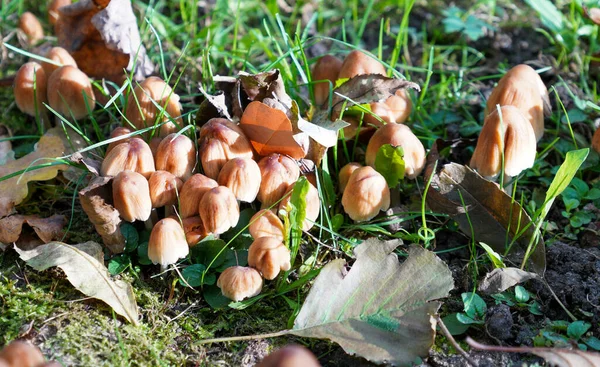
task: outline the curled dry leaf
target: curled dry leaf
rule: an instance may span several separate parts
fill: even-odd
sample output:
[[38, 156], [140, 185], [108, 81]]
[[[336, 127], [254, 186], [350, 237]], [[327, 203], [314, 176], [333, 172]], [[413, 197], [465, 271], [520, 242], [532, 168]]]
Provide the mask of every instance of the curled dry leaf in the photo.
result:
[[49, 180], [56, 177], [59, 170], [63, 170], [68, 167], [62, 164], [58, 165], [47, 166], [42, 168], [33, 168], [36, 166], [50, 163], [50, 160], [63, 155], [65, 148], [60, 138], [56, 136], [44, 135], [38, 142], [34, 151], [19, 159], [0, 166], [0, 179], [20, 171], [26, 171], [10, 178], [0, 181], [0, 218], [4, 217], [10, 214], [15, 206], [22, 202], [27, 197], [28, 191], [27, 184], [32, 181], [42, 181]]
[[225, 118], [229, 120], [233, 120], [229, 112], [229, 108], [227, 98], [227, 96], [224, 91], [220, 91], [215, 95], [211, 95], [207, 93], [201, 85], [199, 85], [199, 89], [205, 99], [200, 105], [199, 110], [196, 117], [196, 121], [201, 125], [212, 118], [219, 117]]
[[250, 101], [262, 101], [266, 98], [272, 98], [283, 104], [286, 108], [290, 109], [292, 104], [292, 100], [286, 92], [284, 83], [279, 70], [274, 68], [273, 70], [256, 74], [249, 74], [244, 72], [240, 72], [239, 75], [240, 84]]
[[70, 245], [60, 242], [52, 242], [28, 251], [15, 248], [22, 260], [26, 261], [28, 265], [38, 271], [42, 271], [52, 267], [59, 267], [64, 273], [73, 286], [87, 296], [101, 300], [113, 308], [115, 312], [125, 318], [135, 326], [138, 322], [138, 310], [132, 286], [123, 280], [112, 280], [103, 262], [104, 255], [101, 246], [93, 241], [75, 245]]
[[102, 237], [103, 242], [110, 251], [115, 254], [123, 253], [125, 245], [125, 239], [120, 230], [120, 225], [122, 221], [117, 210], [111, 205], [112, 199], [111, 185], [112, 177], [96, 177], [90, 181], [87, 187], [79, 192], [79, 198], [83, 209], [98, 233]]
[[500, 293], [516, 285], [532, 279], [540, 279], [539, 275], [516, 268], [508, 267], [510, 268], [497, 268], [486, 274], [483, 280], [479, 285], [478, 289], [481, 293], [488, 294], [495, 294]]
[[69, 51], [77, 63], [78, 67], [90, 77], [105, 78], [116, 82], [120, 82], [125, 79], [124, 69], [129, 71], [134, 70], [134, 79], [141, 80], [152, 73], [154, 67], [147, 55], [144, 46], [142, 45], [136, 18], [133, 12], [131, 1], [125, 0], [110, 0], [106, 1], [94, 0], [84, 0], [58, 9], [59, 16], [55, 29], [59, 45]]
[[[36, 215], [13, 215], [0, 219], [0, 242], [5, 243], [14, 243], [28, 245], [36, 245], [40, 243], [47, 243], [61, 237], [63, 232], [63, 228], [66, 223], [66, 218], [62, 215], [56, 215], [46, 218], [42, 218]], [[24, 224], [32, 228], [37, 238], [31, 238], [24, 230]]]

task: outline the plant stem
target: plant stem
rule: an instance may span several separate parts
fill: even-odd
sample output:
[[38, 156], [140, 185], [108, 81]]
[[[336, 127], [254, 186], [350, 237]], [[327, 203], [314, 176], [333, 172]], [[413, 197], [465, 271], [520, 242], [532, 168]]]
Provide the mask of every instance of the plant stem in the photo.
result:
[[198, 341], [196, 344], [219, 343], [226, 342], [242, 341], [249, 340], [253, 340], [271, 338], [282, 336], [289, 334], [291, 330], [283, 330], [271, 333], [259, 334], [244, 336], [239, 336], [218, 338], [206, 339]]
[[447, 328], [438, 313], [435, 317], [437, 321], [441, 331], [448, 340], [452, 345], [467, 362], [469, 364], [472, 366], [477, 367], [478, 365], [460, 345], [456, 341], [451, 334]]

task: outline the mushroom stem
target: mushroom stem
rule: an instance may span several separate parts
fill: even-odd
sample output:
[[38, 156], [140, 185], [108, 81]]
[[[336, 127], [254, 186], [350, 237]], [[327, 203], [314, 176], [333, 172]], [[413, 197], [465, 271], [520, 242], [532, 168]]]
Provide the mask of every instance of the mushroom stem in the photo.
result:
[[390, 207], [392, 208], [400, 206], [401, 202], [400, 196], [400, 192], [397, 186], [394, 188], [390, 188]]
[[144, 221], [145, 228], [150, 231], [153, 229], [154, 225], [158, 220], [158, 215], [156, 211], [157, 210], [153, 208], [150, 216], [147, 220]]

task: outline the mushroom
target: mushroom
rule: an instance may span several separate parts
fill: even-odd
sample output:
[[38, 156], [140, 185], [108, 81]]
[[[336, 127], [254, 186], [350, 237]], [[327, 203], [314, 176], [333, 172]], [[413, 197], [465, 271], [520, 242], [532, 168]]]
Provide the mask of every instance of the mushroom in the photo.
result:
[[259, 190], [261, 181], [261, 172], [257, 163], [250, 158], [234, 158], [226, 163], [222, 168], [217, 179], [219, 185], [228, 187], [239, 201], [251, 203], [255, 200]]
[[223, 118], [213, 118], [203, 125], [200, 131], [199, 144], [200, 158], [204, 172], [207, 176], [216, 180], [221, 169], [227, 161], [236, 158], [253, 158], [253, 151], [250, 143], [239, 126]]
[[207, 191], [200, 202], [198, 211], [207, 232], [217, 234], [221, 234], [225, 232], [230, 228], [235, 227], [238, 223], [240, 214], [239, 207], [234, 194], [230, 189], [224, 186], [218, 186]]
[[[320, 206], [321, 204], [318, 190], [308, 181], [309, 189], [305, 197], [306, 209], [306, 215], [302, 225], [302, 231], [308, 231], [312, 228], [318, 217], [320, 212]], [[284, 210], [289, 212], [290, 209], [288, 205], [292, 195], [285, 195], [293, 191], [294, 185], [291, 185], [286, 193], [283, 198], [279, 205], [279, 211]]]
[[163, 269], [172, 264], [176, 263], [178, 259], [186, 257], [189, 253], [189, 248], [185, 233], [181, 225], [177, 220], [168, 217], [161, 220], [156, 223], [151, 232], [148, 244], [148, 258], [155, 264], [160, 264]]
[[144, 221], [149, 219], [152, 209], [152, 201], [150, 195], [148, 182], [146, 178], [137, 172], [127, 170], [119, 173], [112, 181], [113, 197], [113, 204], [121, 216], [125, 221], [132, 222], [137, 220]]
[[340, 79], [345, 79], [354, 77], [359, 75], [370, 74], [375, 74], [386, 75], [386, 70], [382, 64], [377, 60], [369, 56], [358, 50], [354, 50], [347, 55], [340, 69], [338, 77]]
[[221, 290], [222, 294], [226, 297], [236, 302], [240, 301], [246, 298], [253, 297], [261, 293], [263, 284], [263, 280], [259, 272], [255, 268], [237, 266], [233, 266], [226, 269], [222, 272], [217, 281], [217, 285]]
[[44, 33], [42, 25], [34, 14], [30, 12], [24, 12], [19, 19], [19, 28], [25, 35], [30, 46], [31, 45], [35, 45], [44, 38]]
[[[374, 102], [370, 104], [371, 112], [375, 115], [379, 116], [385, 123], [404, 123], [408, 118], [412, 110], [412, 102], [407, 91], [407, 90], [397, 90], [396, 93], [383, 102]], [[382, 123], [371, 114], [365, 114], [364, 119], [365, 123], [377, 126], [382, 126]]]
[[10, 343], [0, 350], [0, 363], [4, 361], [8, 367], [37, 367], [45, 362], [45, 359], [39, 348], [28, 342], [19, 340], [15, 340]]
[[59, 64], [59, 65], [52, 64], [43, 60], [42, 64], [41, 64], [45, 72], [48, 77], [56, 70], [62, 66], [69, 65], [77, 68], [76, 62], [70, 54], [64, 48], [60, 47], [52, 47], [45, 55], [46, 58], [55, 62]]
[[550, 105], [547, 89], [537, 72], [529, 66], [524, 64], [521, 64], [514, 67], [505, 74], [500, 80], [488, 99], [486, 107], [485, 116], [492, 113], [496, 110], [496, 105], [504, 106], [509, 105], [516, 107], [528, 120], [532, 126], [536, 137], [536, 141], [540, 140], [544, 132], [544, 107]]
[[180, 193], [180, 214], [183, 219], [199, 215], [199, 204], [206, 192], [213, 188], [217, 187], [218, 183], [214, 180], [207, 177], [201, 174], [195, 174], [184, 183]]
[[[342, 66], [342, 60], [330, 55], [324, 55], [314, 65], [312, 69], [312, 81], [317, 83], [313, 84], [314, 97], [316, 105], [322, 105], [328, 102], [330, 90], [334, 89], [337, 78]], [[325, 82], [323, 81], [329, 81], [332, 83]]]
[[259, 271], [265, 279], [270, 280], [275, 279], [280, 272], [289, 270], [291, 268], [290, 257], [290, 251], [278, 238], [270, 237], [259, 237], [250, 245], [248, 252], [248, 264]]
[[183, 180], [187, 180], [192, 174], [196, 161], [196, 150], [193, 141], [185, 135], [173, 133], [163, 138], [158, 147], [155, 156], [155, 161], [156, 169], [170, 172], [177, 177]]
[[88, 107], [90, 113], [95, 107], [95, 98], [89, 78], [82, 71], [71, 65], [66, 65], [55, 70], [50, 76], [48, 80], [48, 95], [49, 105], [57, 112], [65, 116], [71, 116], [75, 119], [78, 120], [88, 115]]
[[288, 345], [270, 354], [259, 363], [256, 367], [321, 367], [320, 363], [312, 352], [303, 346], [295, 345]]
[[33, 117], [40, 116], [41, 119], [48, 122], [46, 108], [43, 104], [47, 102], [47, 77], [41, 65], [35, 62], [28, 62], [20, 67], [15, 77], [14, 84], [14, 94], [17, 107], [23, 112]]
[[341, 168], [338, 175], [339, 185], [339, 189], [340, 193], [343, 193], [350, 177], [351, 175], [354, 171], [363, 166], [359, 163], [353, 162], [347, 164]]
[[59, 13], [58, 9], [65, 6], [71, 5], [72, 1], [70, 0], [52, 0], [47, 9], [49, 22], [51, 25], [55, 25], [59, 17]]
[[263, 208], [270, 207], [283, 197], [289, 186], [296, 182], [299, 177], [300, 171], [295, 161], [286, 156], [274, 153], [261, 159], [258, 163], [261, 173], [261, 183], [257, 198], [261, 203]]
[[402, 147], [404, 154], [403, 158], [405, 163], [405, 174], [410, 179], [416, 178], [422, 171], [425, 165], [425, 150], [422, 144], [419, 140], [406, 125], [398, 124], [386, 124], [377, 130], [371, 138], [367, 147], [366, 156], [366, 164], [374, 168], [377, 154], [382, 145], [389, 144], [395, 147], [399, 146]]
[[592, 149], [599, 153], [600, 153], [600, 127], [598, 130], [597, 128], [593, 136], [591, 144]]
[[158, 171], [152, 172], [148, 180], [151, 200], [153, 209], [165, 206], [177, 205], [177, 194], [181, 191], [183, 184], [182, 180], [171, 173], [166, 171]]
[[150, 148], [146, 142], [139, 138], [134, 137], [117, 145], [107, 153], [102, 163], [100, 172], [102, 176], [114, 176], [125, 170], [130, 170], [141, 174], [148, 179], [155, 170], [154, 160]]
[[511, 106], [500, 107], [501, 117], [497, 110], [488, 115], [485, 119], [484, 124], [479, 136], [475, 150], [471, 159], [470, 166], [485, 177], [492, 178], [498, 175], [502, 168], [502, 155], [504, 155], [504, 174], [509, 177], [514, 177], [524, 170], [533, 166], [536, 155], [536, 143], [534, 129], [527, 119], [518, 108]]
[[199, 243], [199, 242], [210, 234], [205, 229], [202, 220], [199, 216], [196, 216], [183, 219], [183, 226], [187, 242], [190, 247], [192, 247]]
[[250, 221], [249, 227], [249, 231], [252, 237], [256, 239], [263, 237], [271, 237], [283, 241], [285, 236], [284, 234], [285, 230], [283, 223], [281, 221], [273, 211], [268, 209], [262, 209], [253, 215]]
[[342, 203], [344, 210], [354, 221], [358, 222], [367, 221], [375, 217], [380, 211], [384, 211], [388, 209], [390, 205], [390, 192], [385, 178], [370, 166], [366, 166], [357, 169], [352, 173], [347, 184], [342, 197]]
[[158, 152], [158, 148], [161, 142], [162, 142], [162, 138], [158, 137], [154, 137], [150, 140], [149, 145], [153, 155], [156, 156], [157, 152]]
[[[111, 140], [113, 138], [130, 134], [132, 132], [130, 129], [123, 127], [117, 127], [111, 132], [110, 136]], [[113, 148], [122, 143], [128, 142], [131, 138], [123, 138], [125, 139], [115, 141], [110, 143], [107, 147], [106, 150], [106, 154], [108, 154]]]
[[[134, 88], [133, 92], [129, 95], [126, 106], [125, 118], [138, 130], [148, 127], [153, 126], [158, 123], [167, 122], [160, 126], [157, 136], [164, 137], [172, 133], [177, 132], [182, 125], [181, 110], [182, 108], [179, 101], [179, 97], [166, 82], [157, 77], [148, 77]], [[164, 110], [159, 110], [156, 105], [161, 106]], [[174, 120], [177, 124], [170, 120]]]

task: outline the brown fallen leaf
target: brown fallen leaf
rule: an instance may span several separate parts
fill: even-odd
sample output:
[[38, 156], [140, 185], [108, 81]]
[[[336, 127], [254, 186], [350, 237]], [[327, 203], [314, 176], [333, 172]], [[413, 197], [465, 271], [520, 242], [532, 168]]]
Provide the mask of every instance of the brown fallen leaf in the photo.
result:
[[[39, 168], [35, 168], [35, 166], [52, 163], [51, 159], [62, 156], [65, 150], [62, 142], [60, 138], [56, 136], [43, 135], [38, 142], [34, 151], [19, 159], [0, 166], [0, 218], [4, 217], [10, 214], [15, 206], [22, 202], [27, 197], [28, 191], [27, 184], [31, 181], [42, 181], [49, 180], [56, 177], [59, 170], [64, 170], [69, 166], [62, 164], [52, 165]], [[5, 179], [3, 178], [9, 175], [15, 176]]]
[[255, 101], [248, 105], [243, 114], [240, 122], [240, 126], [259, 155], [264, 156], [274, 153], [285, 154], [290, 156], [295, 159], [300, 159], [304, 157], [306, 153], [294, 138], [294, 135], [291, 122], [284, 112], [278, 109], [270, 107], [261, 102]]
[[286, 108], [290, 109], [292, 104], [292, 100], [286, 92], [284, 83], [279, 70], [274, 68], [273, 70], [257, 74], [250, 74], [243, 72], [239, 72], [239, 79], [242, 87], [249, 100], [254, 101], [262, 101], [266, 98], [272, 98], [283, 104]]
[[[25, 244], [27, 245], [45, 243], [58, 239], [63, 235], [63, 228], [66, 223], [66, 218], [62, 215], [56, 215], [46, 218], [42, 218], [36, 215], [11, 215], [0, 219], [0, 242], [5, 243], [17, 243], [17, 245]], [[33, 230], [36, 236], [33, 239], [25, 233], [25, 224]], [[30, 238], [23, 238], [22, 235], [24, 235]]]
[[116, 254], [124, 252], [125, 243], [125, 239], [120, 230], [120, 224], [122, 221], [117, 210], [111, 204], [112, 200], [111, 185], [112, 177], [96, 177], [90, 181], [87, 187], [79, 192], [79, 198], [83, 209], [98, 233], [102, 238], [105, 245], [112, 253]]
[[147, 55], [140, 36], [136, 18], [133, 12], [131, 1], [125, 0], [84, 0], [58, 9], [59, 16], [55, 29], [59, 45], [69, 51], [77, 63], [78, 67], [90, 77], [99, 78], [105, 78], [120, 83], [125, 79], [124, 68], [128, 71], [134, 70], [134, 80], [141, 80], [152, 73], [154, 67]]

